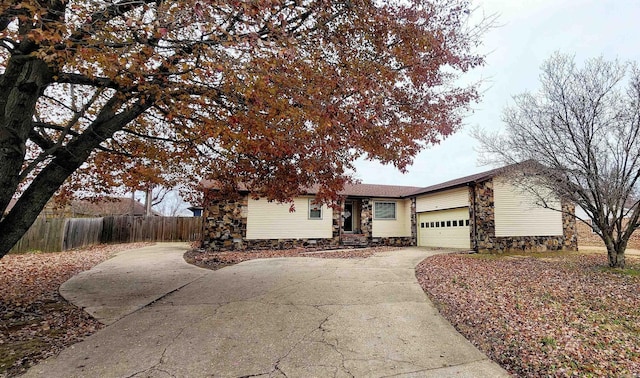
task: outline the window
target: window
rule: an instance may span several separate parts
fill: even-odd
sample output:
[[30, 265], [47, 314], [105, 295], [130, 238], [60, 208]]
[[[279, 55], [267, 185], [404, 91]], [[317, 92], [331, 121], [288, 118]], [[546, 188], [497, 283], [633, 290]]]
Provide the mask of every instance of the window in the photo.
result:
[[464, 221], [463, 220], [459, 220], [459, 226], [464, 226]]
[[445, 221], [441, 221], [440, 223], [440, 227], [445, 227]]
[[458, 225], [458, 224], [457, 220], [453, 220], [452, 222], [452, 226], [455, 227], [459, 226]]
[[446, 221], [446, 225], [447, 227], [451, 227], [451, 221]]
[[309, 219], [322, 219], [322, 205], [320, 204], [315, 203], [313, 199], [309, 199]]
[[396, 219], [396, 202], [374, 202], [374, 219]]
[[420, 227], [423, 228], [425, 228], [425, 224], [426, 223], [422, 222]]
[[469, 226], [469, 219], [467, 219], [466, 222], [466, 226]]
[[440, 223], [439, 222], [435, 222], [435, 227], [440, 227]]
[[430, 227], [433, 228], [437, 226], [434, 226], [434, 222], [430, 222]]
[[429, 222], [425, 222], [425, 228], [429, 228]]

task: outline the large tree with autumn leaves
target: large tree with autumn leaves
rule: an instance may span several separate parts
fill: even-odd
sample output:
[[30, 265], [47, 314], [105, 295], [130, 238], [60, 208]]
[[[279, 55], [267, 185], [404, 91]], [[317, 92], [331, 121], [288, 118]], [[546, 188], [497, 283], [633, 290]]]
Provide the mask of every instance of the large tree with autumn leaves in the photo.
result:
[[[3, 69], [0, 80], [0, 208], [5, 214], [0, 222], [0, 256], [4, 255], [31, 225], [50, 198], [58, 193], [105, 192], [117, 186], [164, 185], [196, 183], [205, 176], [231, 188], [241, 181], [257, 193], [284, 202], [305, 186], [321, 185], [320, 197], [327, 200], [349, 180], [354, 160], [363, 157], [405, 168], [419, 150], [453, 133], [461, 123], [461, 112], [476, 96], [475, 88], [454, 85], [460, 74], [482, 63], [482, 57], [473, 52], [482, 26], [469, 26], [469, 0], [416, 0], [389, 2], [362, 0], [256, 0], [252, 1], [180, 0], [3, 0], [0, 9], [0, 57]], [[9, 210], [11, 198], [19, 199]]]

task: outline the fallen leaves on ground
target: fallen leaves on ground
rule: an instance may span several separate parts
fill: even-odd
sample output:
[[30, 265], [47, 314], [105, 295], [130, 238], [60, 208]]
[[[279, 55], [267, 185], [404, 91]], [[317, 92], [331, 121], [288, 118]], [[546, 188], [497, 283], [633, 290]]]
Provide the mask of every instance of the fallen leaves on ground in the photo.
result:
[[100, 329], [102, 325], [82, 310], [67, 302], [58, 293], [59, 286], [74, 275], [94, 266], [120, 251], [142, 247], [152, 243], [133, 243], [129, 244], [94, 246], [86, 249], [52, 253], [9, 254], [0, 259], [0, 376], [14, 376], [24, 372], [35, 363], [43, 359], [56, 354], [65, 347], [78, 341]]
[[315, 250], [307, 248], [299, 248], [279, 250], [261, 250], [239, 251], [226, 251], [222, 252], [198, 250], [192, 250], [185, 253], [184, 258], [189, 263], [200, 267], [214, 270], [239, 263], [248, 260], [266, 258], [293, 257], [334, 258], [366, 258], [371, 256], [375, 253], [403, 249], [398, 247], [392, 247], [382, 246], [378, 247], [351, 249], [323, 250]]
[[462, 255], [436, 255], [425, 260], [416, 267], [416, 274], [421, 285], [433, 300], [441, 312], [464, 336], [511, 373], [520, 376], [640, 376], [640, 275], [640, 259], [627, 257], [628, 269], [624, 272], [608, 269], [606, 256], [575, 253], [550, 254], [546, 257]]

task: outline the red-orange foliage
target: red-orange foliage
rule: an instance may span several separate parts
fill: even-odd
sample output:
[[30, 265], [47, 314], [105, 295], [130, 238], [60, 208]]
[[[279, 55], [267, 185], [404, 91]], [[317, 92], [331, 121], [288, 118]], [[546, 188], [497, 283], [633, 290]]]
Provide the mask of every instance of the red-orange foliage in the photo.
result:
[[353, 161], [362, 156], [405, 168], [420, 149], [439, 141], [459, 128], [461, 112], [476, 96], [474, 87], [460, 88], [453, 83], [460, 74], [481, 63], [483, 58], [470, 51], [477, 43], [478, 27], [468, 26], [469, 0], [416, 0], [392, 3], [363, 0], [334, 1], [318, 0], [223, 1], [193, 0], [127, 0], [117, 1], [55, 0], [41, 1], [4, 1], [0, 6], [0, 58], [5, 69], [0, 80], [0, 209], [5, 210], [11, 197], [21, 194], [19, 202], [0, 224], [0, 254], [4, 254], [56, 191], [106, 191], [121, 184], [130, 187], [163, 184], [196, 183], [204, 176], [231, 185], [240, 181], [272, 199], [287, 200], [301, 188], [319, 184], [326, 200], [348, 180]]

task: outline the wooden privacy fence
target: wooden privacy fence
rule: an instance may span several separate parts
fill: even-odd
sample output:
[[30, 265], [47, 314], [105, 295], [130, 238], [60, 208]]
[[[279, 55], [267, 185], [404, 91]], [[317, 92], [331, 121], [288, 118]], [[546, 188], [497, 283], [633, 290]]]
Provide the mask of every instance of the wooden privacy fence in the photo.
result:
[[20, 253], [30, 251], [55, 252], [102, 243], [123, 243], [149, 241], [193, 241], [200, 240], [202, 229], [202, 217], [149, 217], [115, 216], [100, 218], [38, 218], [32, 226], [17, 244], [12, 248], [11, 253]]
[[124, 217], [104, 217], [101, 243], [120, 243], [150, 241], [192, 241], [199, 240], [201, 235], [203, 222], [201, 217], [139, 217], [128, 216]]

